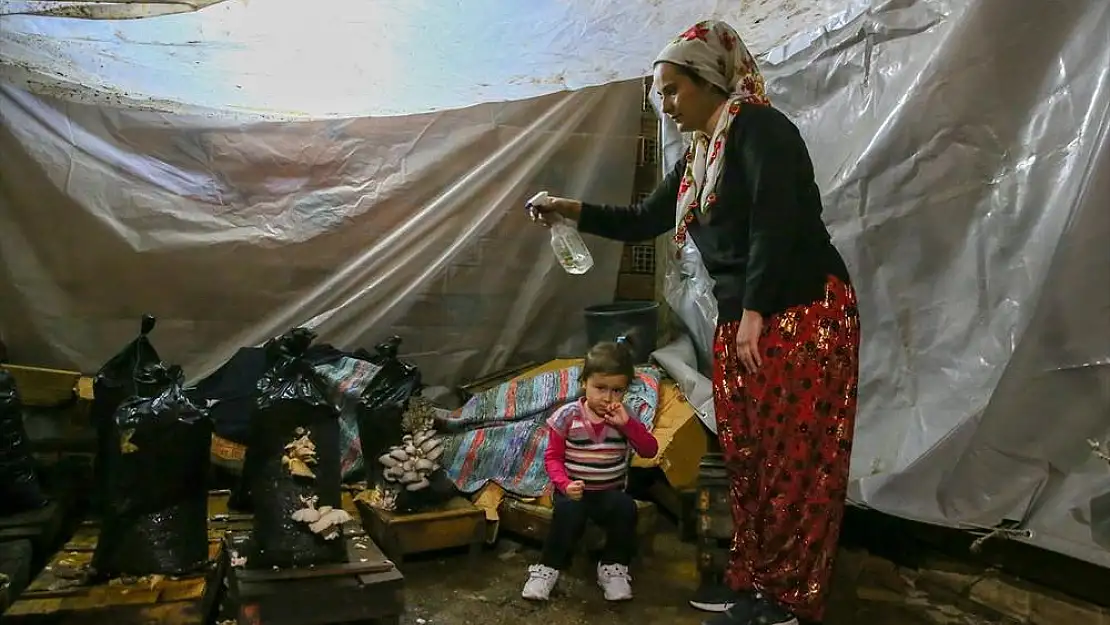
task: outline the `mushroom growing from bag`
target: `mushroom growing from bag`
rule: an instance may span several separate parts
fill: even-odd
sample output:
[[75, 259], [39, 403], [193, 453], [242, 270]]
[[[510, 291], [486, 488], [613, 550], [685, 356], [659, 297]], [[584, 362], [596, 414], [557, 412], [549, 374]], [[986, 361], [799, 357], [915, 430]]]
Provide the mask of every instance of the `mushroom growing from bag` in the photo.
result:
[[385, 468], [383, 476], [387, 481], [397, 483], [409, 491], [419, 491], [431, 485], [428, 476], [440, 468], [438, 461], [444, 450], [443, 439], [436, 435], [435, 430], [430, 428], [404, 437], [401, 444], [393, 447], [378, 459]]
[[292, 513], [291, 518], [295, 521], [308, 524], [310, 531], [321, 536], [324, 540], [331, 540], [339, 536], [343, 525], [353, 519], [346, 511], [328, 506], [322, 506], [318, 510], [315, 506], [318, 500], [316, 496], [300, 498], [305, 507]]

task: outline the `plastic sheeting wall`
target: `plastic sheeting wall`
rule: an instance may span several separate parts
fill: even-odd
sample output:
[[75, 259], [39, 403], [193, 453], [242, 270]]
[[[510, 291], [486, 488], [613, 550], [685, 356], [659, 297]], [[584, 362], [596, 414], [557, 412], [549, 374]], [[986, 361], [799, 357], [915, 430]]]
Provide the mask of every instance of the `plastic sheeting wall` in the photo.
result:
[[238, 349], [307, 322], [338, 347], [368, 346], [393, 331], [405, 338], [404, 352], [423, 368], [429, 382], [453, 384], [504, 365], [507, 358], [545, 358], [554, 349], [578, 354], [584, 347], [581, 307], [612, 300], [621, 245], [590, 238], [597, 269], [584, 277], [569, 277], [555, 262], [544, 231], [529, 222], [522, 204], [535, 189], [546, 187], [617, 203], [630, 200], [643, 87], [636, 81], [508, 103], [404, 117], [241, 124], [202, 117], [113, 109], [43, 99], [10, 87], [0, 87], [4, 126], [0, 128], [0, 326], [13, 356], [93, 371], [137, 331], [139, 315], [146, 310], [161, 318], [153, 339], [165, 357], [184, 365], [192, 379], [213, 370]]
[[[726, 17], [763, 53], [773, 99], [800, 124], [811, 148], [836, 242], [848, 260], [860, 293], [865, 334], [859, 422], [853, 467], [855, 500], [896, 515], [954, 526], [991, 526], [1005, 519], [1019, 520], [1037, 545], [1110, 567], [1110, 556], [1091, 535], [1109, 513], [1090, 502], [1110, 492], [1110, 468], [1089, 453], [1085, 440], [1110, 437], [1110, 166], [1106, 135], [1110, 105], [1110, 4], [1102, 0], [1026, 3], [1003, 0], [908, 0], [807, 3], [795, 19], [793, 2], [747, 2], [721, 11], [716, 1], [664, 3], [536, 2], [567, 26], [500, 13], [497, 25], [514, 34], [482, 53], [505, 64], [483, 93], [477, 71], [431, 84], [440, 105], [471, 104], [472, 98], [509, 99], [641, 75], [659, 47], [696, 15]], [[448, 348], [444, 371], [478, 368], [504, 354], [487, 348], [548, 351], [577, 319], [579, 305], [554, 296], [611, 292], [616, 250], [581, 289], [551, 263], [542, 234], [526, 229], [514, 207], [537, 186], [621, 200], [632, 182], [614, 179], [631, 169], [620, 140], [604, 142], [613, 153], [593, 153], [607, 133], [633, 141], [634, 87], [618, 85], [584, 93], [607, 94], [591, 105], [591, 130], [550, 169], [526, 149], [495, 166], [478, 201], [452, 201], [453, 186], [514, 137], [533, 146], [525, 127], [551, 110], [552, 143], [577, 141], [560, 121], [580, 106], [567, 95], [402, 119], [400, 128], [372, 120], [242, 129], [194, 119], [51, 104], [4, 90], [3, 193], [0, 197], [0, 249], [9, 270], [0, 325], [7, 332], [29, 328], [38, 348], [53, 344], [58, 359], [109, 351], [131, 332], [141, 304], [120, 304], [119, 295], [152, 291], [181, 319], [169, 334], [177, 354], [202, 354], [199, 345], [252, 343], [297, 317], [296, 303], [321, 297], [319, 311], [337, 308], [334, 338], [356, 340], [361, 331], [434, 308], [410, 302], [464, 278], [431, 286], [424, 269], [489, 276], [475, 283], [509, 293], [497, 322], [478, 323], [508, 339]], [[44, 25], [27, 21], [1, 51], [53, 94], [92, 78], [81, 54], [93, 48], [111, 50], [109, 77], [120, 78], [139, 49], [71, 23], [50, 53], [30, 51]], [[504, 257], [485, 252], [461, 264], [466, 245], [442, 251], [480, 229], [506, 227]], [[155, 107], [162, 83], [139, 71], [126, 89], [95, 88], [87, 100], [125, 91]], [[388, 111], [388, 97], [349, 85], [338, 109]], [[88, 301], [97, 305], [60, 318], [43, 313]], [[296, 209], [344, 205], [330, 226], [316, 220], [335, 211]], [[243, 54], [241, 48], [202, 47], [196, 54]], [[491, 110], [515, 120], [508, 130], [490, 122]], [[243, 309], [216, 331], [207, 319]], [[165, 54], [165, 67], [185, 67], [187, 56]], [[401, 223], [414, 224], [390, 240], [383, 232]], [[375, 262], [396, 268], [376, 283]], [[8, 314], [11, 290], [22, 294], [18, 310]], [[413, 256], [388, 262], [382, 254], [399, 250]], [[434, 217], [413, 222], [408, 217], [426, 208]], [[187, 35], [215, 38], [213, 29], [198, 28]], [[32, 68], [37, 63], [56, 69], [60, 79]], [[264, 70], [246, 88], [273, 80]], [[104, 291], [102, 276], [125, 281]], [[409, 29], [439, 33], [417, 19]], [[167, 274], [185, 287], [161, 287]], [[341, 305], [366, 288], [358, 305]]]

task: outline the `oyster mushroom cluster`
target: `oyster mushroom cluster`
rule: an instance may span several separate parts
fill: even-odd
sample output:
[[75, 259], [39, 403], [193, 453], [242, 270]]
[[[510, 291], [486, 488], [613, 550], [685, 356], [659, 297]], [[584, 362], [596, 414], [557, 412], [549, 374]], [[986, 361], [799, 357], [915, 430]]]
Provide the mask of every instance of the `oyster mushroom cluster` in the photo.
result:
[[308, 524], [311, 531], [326, 540], [331, 540], [339, 536], [343, 525], [353, 519], [346, 511], [328, 506], [322, 506], [317, 510], [316, 505], [319, 497], [314, 496], [300, 498], [305, 507], [292, 513], [291, 519], [298, 522]]
[[438, 461], [444, 450], [443, 440], [437, 436], [435, 430], [429, 428], [413, 434], [404, 435], [401, 445], [395, 446], [378, 459], [385, 468], [383, 475], [387, 481], [399, 484], [409, 491], [417, 491], [430, 486], [428, 476], [440, 467]]

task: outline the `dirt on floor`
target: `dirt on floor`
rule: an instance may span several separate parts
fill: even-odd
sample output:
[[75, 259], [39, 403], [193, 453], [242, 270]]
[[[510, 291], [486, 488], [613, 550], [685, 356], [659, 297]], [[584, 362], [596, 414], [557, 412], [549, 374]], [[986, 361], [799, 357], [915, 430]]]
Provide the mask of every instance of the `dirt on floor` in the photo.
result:
[[[406, 577], [407, 613], [401, 623], [421, 625], [488, 625], [530, 623], [538, 625], [568, 625], [592, 623], [650, 625], [697, 625], [710, 615], [689, 608], [686, 601], [697, 585], [694, 546], [679, 541], [674, 531], [664, 531], [656, 536], [654, 554], [633, 567], [635, 599], [624, 604], [606, 604], [594, 580], [593, 569], [585, 556], [578, 557], [573, 568], [562, 576], [550, 602], [538, 605], [519, 598], [527, 567], [537, 559], [539, 550], [504, 537], [471, 565], [464, 554], [441, 554], [437, 557], [407, 559], [402, 569]], [[826, 625], [991, 625], [1008, 622], [996, 615], [977, 613], [974, 605], [957, 606], [958, 598], [942, 599], [917, 588], [915, 582], [894, 566], [859, 552], [842, 552], [835, 576]]]

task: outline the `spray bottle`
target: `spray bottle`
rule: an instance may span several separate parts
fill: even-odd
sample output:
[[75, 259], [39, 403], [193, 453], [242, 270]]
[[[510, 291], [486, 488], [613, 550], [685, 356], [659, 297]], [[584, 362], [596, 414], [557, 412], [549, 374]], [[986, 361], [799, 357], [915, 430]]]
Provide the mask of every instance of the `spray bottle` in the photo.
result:
[[[543, 217], [550, 225], [551, 238], [550, 242], [556, 257], [564, 270], [573, 275], [582, 275], [591, 269], [593, 265], [592, 255], [577, 231], [566, 219], [554, 211], [543, 213]], [[540, 191], [527, 202], [526, 207], [534, 216], [538, 208], [550, 205], [551, 199], [546, 191]]]

